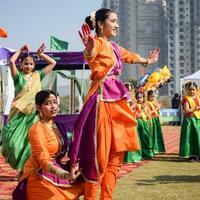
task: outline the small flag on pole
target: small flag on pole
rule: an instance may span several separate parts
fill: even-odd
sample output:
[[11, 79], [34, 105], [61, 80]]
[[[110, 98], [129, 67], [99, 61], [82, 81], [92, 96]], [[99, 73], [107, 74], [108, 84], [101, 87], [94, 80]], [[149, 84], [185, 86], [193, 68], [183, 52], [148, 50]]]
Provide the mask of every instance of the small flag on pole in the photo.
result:
[[68, 49], [68, 42], [55, 38], [57, 37], [51, 36], [50, 43], [50, 48], [55, 50], [62, 51], [67, 51]]

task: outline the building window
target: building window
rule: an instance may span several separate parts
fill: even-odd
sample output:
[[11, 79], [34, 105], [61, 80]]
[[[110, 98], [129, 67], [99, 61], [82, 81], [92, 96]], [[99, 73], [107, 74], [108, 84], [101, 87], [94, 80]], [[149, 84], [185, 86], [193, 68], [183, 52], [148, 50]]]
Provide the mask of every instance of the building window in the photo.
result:
[[180, 32], [184, 32], [184, 29], [182, 28], [179, 29]]
[[180, 47], [181, 46], [184, 46], [184, 42], [179, 42]]

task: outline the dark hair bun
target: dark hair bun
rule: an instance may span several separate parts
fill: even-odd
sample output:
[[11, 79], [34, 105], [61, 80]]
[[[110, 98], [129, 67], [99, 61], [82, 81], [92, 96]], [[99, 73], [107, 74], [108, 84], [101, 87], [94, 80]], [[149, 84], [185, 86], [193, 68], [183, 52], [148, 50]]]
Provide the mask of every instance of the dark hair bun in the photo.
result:
[[94, 28], [91, 20], [91, 16], [87, 16], [85, 19], [85, 22], [89, 25], [90, 29], [90, 30], [94, 30]]

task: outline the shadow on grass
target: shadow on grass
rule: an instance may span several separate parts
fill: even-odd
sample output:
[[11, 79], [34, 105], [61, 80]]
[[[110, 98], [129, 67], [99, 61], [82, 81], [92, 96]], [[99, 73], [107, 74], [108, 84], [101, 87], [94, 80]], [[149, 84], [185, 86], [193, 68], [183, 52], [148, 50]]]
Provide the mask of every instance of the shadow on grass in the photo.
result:
[[152, 160], [154, 161], [158, 161], [173, 162], [188, 162], [188, 160], [186, 159], [180, 158], [176, 157], [178, 158], [170, 157], [156, 157]]
[[170, 154], [164, 153], [166, 154], [162, 154], [156, 155], [153, 159], [153, 161], [163, 161], [167, 162], [165, 161], [170, 162], [188, 162], [188, 159], [184, 158], [180, 158], [179, 159], [178, 154]]
[[15, 176], [0, 176], [0, 182], [14, 181], [18, 181], [18, 178]]
[[153, 180], [137, 180], [136, 184], [139, 185], [149, 185], [162, 184], [181, 183], [200, 183], [200, 176], [181, 175], [163, 175], [161, 176], [155, 176], [154, 175]]

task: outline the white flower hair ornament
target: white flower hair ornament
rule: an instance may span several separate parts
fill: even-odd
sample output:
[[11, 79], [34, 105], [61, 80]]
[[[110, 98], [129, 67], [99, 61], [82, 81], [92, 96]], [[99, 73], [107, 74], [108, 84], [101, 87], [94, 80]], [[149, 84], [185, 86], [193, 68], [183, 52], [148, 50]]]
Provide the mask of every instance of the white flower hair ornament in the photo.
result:
[[94, 11], [90, 14], [90, 18], [92, 22], [93, 27], [95, 28], [96, 26], [96, 11]]

